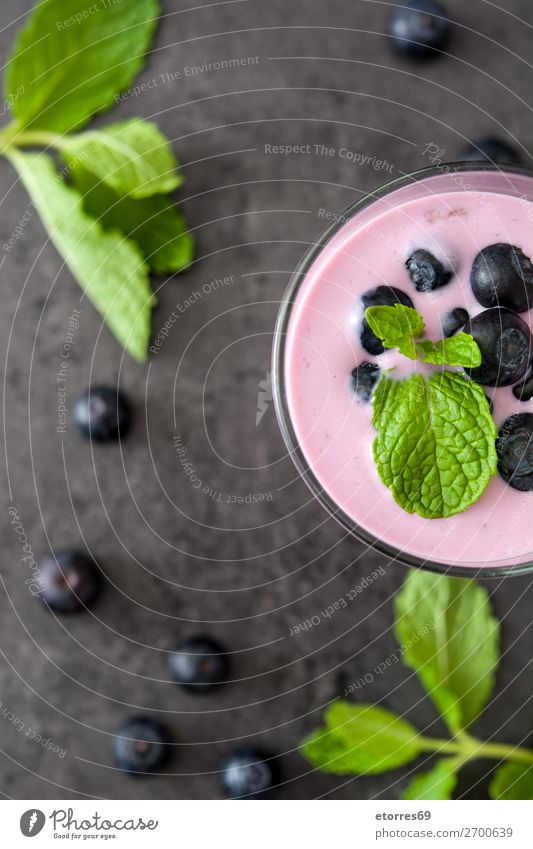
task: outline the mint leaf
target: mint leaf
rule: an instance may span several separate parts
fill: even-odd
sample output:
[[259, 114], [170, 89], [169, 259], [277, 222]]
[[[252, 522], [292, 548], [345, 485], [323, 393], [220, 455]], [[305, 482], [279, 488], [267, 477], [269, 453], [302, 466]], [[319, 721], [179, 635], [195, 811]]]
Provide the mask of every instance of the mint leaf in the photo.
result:
[[122, 194], [138, 198], [167, 193], [181, 185], [182, 179], [177, 171], [177, 162], [168, 141], [154, 123], [136, 118], [109, 125], [101, 129], [62, 138], [60, 149], [67, 163], [81, 162], [85, 168], [111, 188]]
[[507, 762], [497, 769], [489, 786], [489, 793], [492, 799], [505, 800], [533, 800], [533, 765]]
[[158, 0], [130, 0], [126, 2], [89, 4], [86, 0], [41, 0], [17, 36], [6, 72], [5, 99], [10, 103], [19, 128], [43, 129], [60, 133], [78, 129], [88, 122], [93, 115], [107, 109], [113, 104], [115, 94], [127, 89], [142, 66], [156, 27], [159, 10]]
[[481, 364], [481, 353], [478, 345], [471, 335], [463, 332], [435, 343], [426, 339], [422, 339], [425, 327], [423, 317], [414, 309], [398, 303], [393, 306], [382, 306], [370, 307], [365, 310], [365, 318], [374, 334], [379, 337], [385, 348], [397, 348], [402, 355], [414, 360], [421, 358], [424, 363], [440, 365], [461, 366], [465, 368], [476, 367]]
[[323, 715], [327, 726], [318, 730], [302, 744], [301, 753], [311, 763], [327, 772], [339, 774], [369, 774], [385, 772], [412, 761], [421, 751], [419, 734], [416, 728], [396, 715], [381, 707], [364, 704], [355, 705], [344, 701], [339, 701], [332, 704]]
[[152, 272], [159, 275], [177, 272], [188, 266], [194, 258], [194, 242], [192, 236], [187, 232], [185, 220], [173, 202], [161, 194], [139, 200], [120, 195], [98, 180], [83, 168], [72, 164], [71, 175], [74, 183], [83, 196], [84, 209], [99, 221], [106, 230], [120, 230], [126, 237], [136, 240]]
[[403, 800], [450, 800], [457, 783], [456, 771], [458, 767], [458, 761], [454, 758], [442, 758], [431, 770], [417, 774], [411, 781], [402, 796]]
[[419, 571], [409, 573], [402, 589], [395, 598], [395, 635], [402, 649], [402, 659], [405, 665], [414, 670], [450, 729], [454, 734], [474, 721], [483, 709], [491, 695], [499, 659], [499, 624], [492, 614], [487, 591], [474, 581], [455, 578]]
[[452, 337], [443, 339], [436, 343], [430, 343], [430, 348], [424, 352], [423, 362], [434, 364], [441, 364], [451, 366], [461, 366], [464, 368], [471, 368], [479, 366], [482, 360], [481, 352], [477, 343], [471, 335], [464, 332], [462, 332]]
[[358, 754], [345, 746], [344, 742], [325, 728], [319, 728], [303, 741], [299, 749], [301, 755], [315, 767], [327, 773], [341, 775], [352, 775], [361, 773], [360, 764], [360, 758]]
[[379, 475], [399, 505], [409, 513], [417, 513], [426, 518], [448, 517], [464, 510], [480, 498], [497, 469], [495, 442], [497, 433], [483, 388], [455, 373], [444, 371], [435, 373], [427, 380], [419, 374], [402, 381], [390, 380], [386, 375], [382, 376], [375, 390], [373, 421], [377, 434], [373, 447], [374, 458]]
[[24, 154], [11, 149], [7, 155], [17, 170], [53, 242], [87, 295], [100, 312], [121, 344], [138, 360], [145, 361], [150, 332], [151, 308], [154, 302], [147, 271], [142, 255], [136, 245], [116, 232], [104, 232], [100, 224], [83, 210], [82, 198], [76, 190], [65, 185], [58, 176], [51, 158], [43, 154]]
[[402, 354], [411, 359], [417, 359], [419, 355], [417, 350], [416, 339], [420, 338], [423, 334], [425, 326], [422, 316], [415, 310], [402, 304], [397, 303], [393, 306], [380, 306], [370, 307], [365, 310], [365, 318], [374, 334], [381, 340], [385, 348], [398, 348]]

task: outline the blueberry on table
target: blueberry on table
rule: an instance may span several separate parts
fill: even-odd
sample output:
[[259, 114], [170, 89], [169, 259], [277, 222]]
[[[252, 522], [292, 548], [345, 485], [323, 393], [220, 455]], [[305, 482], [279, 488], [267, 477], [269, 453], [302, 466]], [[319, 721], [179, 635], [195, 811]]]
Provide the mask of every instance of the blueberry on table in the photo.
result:
[[453, 276], [453, 272], [445, 268], [443, 264], [427, 250], [419, 249], [414, 252], [406, 261], [406, 267], [410, 277], [418, 292], [424, 293], [428, 293], [449, 283]]
[[274, 786], [279, 782], [280, 773], [278, 761], [263, 750], [255, 747], [243, 747], [235, 750], [223, 761], [222, 766], [221, 781], [223, 790], [226, 796], [231, 799], [258, 799], [271, 797]]
[[459, 158], [462, 161], [489, 161], [495, 163], [521, 165], [522, 161], [521, 154], [511, 145], [492, 136], [469, 143], [465, 148]]
[[475, 259], [472, 267], [470, 280], [473, 293], [480, 304], [486, 307], [502, 306], [520, 312], [528, 311], [533, 305], [533, 264], [520, 248], [506, 243], [498, 243], [488, 246], [479, 252]]
[[450, 337], [454, 335], [463, 328], [470, 318], [468, 312], [463, 308], [458, 307], [452, 310], [444, 316], [441, 323], [444, 336], [446, 337]]
[[466, 324], [463, 331], [472, 334], [480, 349], [483, 361], [479, 367], [466, 369], [467, 374], [475, 381], [483, 385], [498, 387], [515, 384], [526, 375], [533, 353], [533, 338], [525, 322], [515, 313], [510, 310], [501, 308], [492, 308], [477, 315]]
[[529, 375], [524, 381], [514, 386], [512, 392], [516, 399], [520, 401], [529, 401], [533, 400], [533, 375]]
[[396, 50], [413, 58], [423, 59], [437, 55], [435, 51], [444, 50], [449, 41], [451, 30], [451, 22], [445, 10], [441, 4], [430, 0], [411, 0], [411, 2], [401, 2], [394, 11], [391, 18], [389, 31], [392, 38], [392, 44]]
[[502, 478], [513, 488], [523, 491], [533, 490], [533, 414], [527, 413], [513, 415], [506, 420], [499, 431], [499, 437], [496, 443], [496, 447], [498, 458], [498, 470]]
[[99, 592], [102, 584], [101, 574], [93, 560], [81, 551], [64, 549], [45, 556], [40, 560], [36, 574], [36, 581], [38, 585], [37, 593], [43, 602], [51, 609], [57, 612], [64, 613], [76, 612], [82, 610], [92, 604]]
[[[379, 286], [364, 293], [361, 298], [365, 310], [370, 307], [379, 306], [393, 306], [397, 303], [413, 308], [414, 306], [410, 297], [404, 292], [398, 288], [387, 286]], [[365, 318], [363, 318], [360, 338], [363, 348], [369, 353], [376, 356], [382, 354], [385, 349], [381, 341], [373, 332], [370, 328]]]
[[131, 775], [141, 775], [158, 771], [167, 761], [171, 752], [171, 737], [166, 726], [151, 717], [143, 716], [135, 716], [126, 721], [115, 733], [112, 743], [112, 752], [115, 763], [119, 769]]
[[73, 419], [80, 432], [86, 437], [99, 442], [115, 441], [125, 436], [131, 422], [131, 406], [125, 395], [117, 387], [103, 386], [94, 386], [85, 391], [76, 401], [73, 410]]
[[353, 369], [351, 374], [353, 390], [360, 400], [365, 402], [369, 401], [380, 376], [380, 367], [375, 364], [365, 361]]
[[175, 682], [191, 692], [202, 693], [210, 691], [226, 680], [228, 673], [228, 659], [221, 645], [211, 638], [201, 636], [190, 638], [179, 645], [169, 656], [169, 662], [172, 675]]

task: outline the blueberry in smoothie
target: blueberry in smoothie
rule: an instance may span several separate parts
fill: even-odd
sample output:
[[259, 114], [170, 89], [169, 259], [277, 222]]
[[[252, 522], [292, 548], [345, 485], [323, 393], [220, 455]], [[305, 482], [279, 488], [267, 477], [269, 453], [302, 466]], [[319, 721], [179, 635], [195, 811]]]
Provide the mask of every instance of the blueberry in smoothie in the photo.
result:
[[422, 249], [418, 249], [410, 256], [406, 262], [406, 266], [410, 277], [418, 292], [430, 292], [449, 283], [453, 276], [453, 272], [445, 268], [443, 264], [427, 250]]
[[457, 307], [445, 314], [445, 315], [442, 321], [442, 329], [444, 337], [451, 337], [464, 327], [468, 322], [470, 317], [468, 311], [460, 307]]
[[521, 491], [528, 491], [533, 490], [533, 414], [529, 413], [512, 415], [502, 425], [496, 447], [498, 455], [498, 469], [501, 476], [510, 486]]
[[513, 395], [517, 400], [527, 402], [533, 400], [533, 375], [528, 375], [525, 380], [517, 384], [513, 388]]
[[474, 261], [471, 273], [471, 284], [473, 293], [481, 305], [485, 307], [506, 307], [520, 313], [531, 309], [533, 305], [533, 265], [530, 259], [519, 247], [509, 244], [498, 243], [489, 246], [480, 251]]
[[380, 367], [374, 363], [364, 362], [352, 369], [352, 388], [358, 398], [362, 401], [366, 402], [370, 400], [373, 391], [379, 379], [380, 373]]
[[[382, 285], [363, 293], [361, 297], [362, 305], [365, 310], [370, 307], [385, 305], [391, 306], [397, 303], [412, 307], [413, 303], [410, 297], [403, 291], [395, 287], [387, 286]], [[361, 333], [361, 344], [367, 352], [376, 356], [382, 354], [385, 350], [381, 340], [372, 332], [365, 318], [363, 317]]]
[[477, 382], [486, 386], [499, 387], [512, 385], [521, 380], [527, 372], [533, 353], [533, 338], [527, 325], [518, 315], [510, 310], [495, 307], [484, 311], [473, 318], [464, 328], [476, 341], [482, 354], [482, 362], [479, 367], [466, 370], [470, 377]]

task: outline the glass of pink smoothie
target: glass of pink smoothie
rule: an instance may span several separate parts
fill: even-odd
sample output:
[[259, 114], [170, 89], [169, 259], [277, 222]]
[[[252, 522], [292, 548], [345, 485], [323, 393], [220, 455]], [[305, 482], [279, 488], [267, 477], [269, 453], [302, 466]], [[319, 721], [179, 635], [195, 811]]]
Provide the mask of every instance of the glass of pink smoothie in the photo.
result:
[[[285, 443], [301, 475], [319, 501], [353, 535], [376, 550], [404, 564], [457, 575], [491, 577], [528, 572], [533, 569], [533, 491], [521, 491], [508, 484], [500, 474], [493, 477], [480, 499], [462, 512], [447, 518], [427, 519], [402, 509], [379, 478], [371, 450], [376, 434], [372, 421], [372, 402], [361, 402], [351, 387], [352, 369], [363, 361], [374, 360], [382, 370], [392, 369], [398, 378], [413, 370], [413, 363], [390, 349], [373, 359], [362, 347], [360, 333], [364, 312], [360, 295], [379, 286], [395, 287], [406, 293], [425, 320], [429, 338], [442, 338], [444, 318], [460, 308], [472, 319], [484, 310], [473, 293], [469, 277], [475, 257], [487, 246], [505, 242], [518, 247], [530, 258], [533, 254], [533, 175], [521, 168], [477, 163], [459, 163], [424, 170], [388, 184], [349, 207], [306, 253], [291, 279], [280, 308], [273, 350], [274, 400]], [[430, 252], [454, 270], [454, 281], [431, 292], [418, 292], [406, 272], [406, 259], [419, 248]], [[517, 400], [510, 385], [486, 389], [497, 429], [515, 413], [533, 413], [533, 400]], [[533, 311], [525, 311], [519, 316], [533, 330]]]

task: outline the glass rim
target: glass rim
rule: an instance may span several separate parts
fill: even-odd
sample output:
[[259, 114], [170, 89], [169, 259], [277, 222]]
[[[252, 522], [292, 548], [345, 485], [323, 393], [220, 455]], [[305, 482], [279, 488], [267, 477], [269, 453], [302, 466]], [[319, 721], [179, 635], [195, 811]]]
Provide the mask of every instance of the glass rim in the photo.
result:
[[388, 182], [362, 196], [343, 210], [333, 222], [321, 232], [316, 240], [310, 244], [294, 270], [281, 300], [274, 331], [272, 354], [272, 393], [278, 423], [288, 452], [301, 477], [315, 498], [344, 529], [370, 549], [402, 565], [455, 577], [493, 579], [504, 577], [524, 575], [533, 571], [533, 559], [524, 563], [496, 566], [452, 565], [426, 559], [395, 547], [372, 534], [356, 522], [339, 507], [315, 475], [301, 448], [293, 426], [287, 402], [284, 369], [287, 329], [291, 318], [296, 296], [310, 268], [326, 245], [348, 222], [361, 212], [390, 194], [412, 184], [438, 176], [449, 176], [455, 173], [468, 173], [495, 172], [533, 179], [533, 169], [517, 165], [479, 161], [467, 162], [463, 161], [439, 164], [417, 170]]

